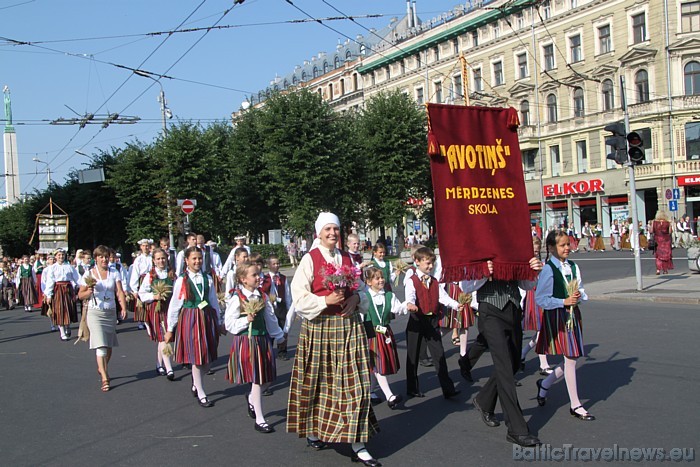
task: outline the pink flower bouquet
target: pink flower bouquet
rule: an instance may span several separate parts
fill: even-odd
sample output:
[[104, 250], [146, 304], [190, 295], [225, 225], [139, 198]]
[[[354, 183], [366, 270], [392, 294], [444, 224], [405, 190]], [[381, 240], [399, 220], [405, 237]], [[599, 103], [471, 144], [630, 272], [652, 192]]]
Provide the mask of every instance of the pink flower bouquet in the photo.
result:
[[323, 286], [332, 291], [339, 289], [347, 289], [354, 292], [359, 286], [358, 278], [361, 276], [361, 271], [358, 267], [343, 265], [338, 266], [332, 263], [328, 263], [322, 268]]

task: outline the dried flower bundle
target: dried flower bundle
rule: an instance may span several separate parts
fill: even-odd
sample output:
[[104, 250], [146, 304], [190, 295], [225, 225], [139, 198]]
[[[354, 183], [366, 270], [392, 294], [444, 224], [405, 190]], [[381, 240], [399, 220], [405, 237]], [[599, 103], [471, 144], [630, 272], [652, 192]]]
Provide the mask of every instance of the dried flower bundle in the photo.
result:
[[465, 305], [470, 306], [472, 299], [472, 295], [473, 294], [469, 293], [460, 292], [457, 298], [458, 303], [461, 305]]
[[[96, 279], [91, 275], [87, 275], [84, 279], [85, 284], [88, 288], [93, 289], [93, 292], [94, 292], [94, 288], [97, 283]], [[97, 302], [95, 296], [94, 298], [94, 293], [92, 295], [92, 300], [94, 305], [97, 305]], [[81, 324], [82, 326], [82, 322], [81, 320]]]
[[160, 298], [157, 302], [155, 308], [155, 312], [161, 312], [161, 303], [167, 300], [172, 294], [173, 287], [165, 282], [158, 281], [151, 284], [151, 289], [154, 294], [160, 296]]
[[87, 316], [87, 310], [82, 312], [81, 320], [79, 326], [78, 333], [78, 337], [74, 345], [75, 345], [79, 342], [88, 342], [90, 338], [90, 333], [86, 318]]
[[409, 265], [400, 259], [397, 259], [393, 264], [393, 268], [395, 272], [394, 286], [398, 286], [399, 281], [401, 273], [405, 274], [406, 272], [410, 267]]
[[[579, 289], [579, 280], [576, 278], [574, 278], [568, 281], [566, 286], [567, 296], [570, 297], [574, 295]], [[574, 307], [573, 305], [569, 307], [569, 312], [566, 325], [568, 331], [572, 331], [574, 322]]]

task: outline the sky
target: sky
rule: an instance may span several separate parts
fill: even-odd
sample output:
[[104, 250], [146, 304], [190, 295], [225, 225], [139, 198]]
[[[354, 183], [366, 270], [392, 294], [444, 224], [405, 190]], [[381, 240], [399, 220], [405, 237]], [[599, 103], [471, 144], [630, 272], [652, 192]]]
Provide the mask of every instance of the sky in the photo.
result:
[[[402, 18], [406, 11], [406, 0], [290, 0], [252, 0], [233, 6], [233, 0], [0, 0], [0, 87], [8, 86], [11, 92], [13, 117], [17, 137], [21, 193], [31, 193], [46, 188], [48, 166], [53, 182], [63, 183], [71, 170], [85, 168], [93, 154], [111, 147], [123, 147], [130, 141], [153, 142], [162, 129], [159, 95], [161, 86], [152, 79], [136, 75], [122, 66], [172, 77], [160, 81], [173, 116], [168, 124], [184, 121], [207, 123], [229, 119], [231, 112], [238, 110], [248, 95], [265, 88], [276, 75], [283, 76], [319, 52], [333, 52], [339, 41], [370, 34], [362, 27], [381, 29], [394, 17]], [[73, 119], [91, 113], [100, 116], [117, 113], [123, 118], [140, 117], [139, 123], [102, 125], [57, 125], [48, 123], [60, 119]], [[438, 16], [460, 3], [455, 0], [417, 0], [418, 17], [423, 20]], [[334, 31], [316, 22], [288, 23], [292, 20], [381, 14], [380, 18], [356, 18], [356, 23], [346, 19], [325, 21]], [[215, 25], [235, 27], [173, 34], [148, 34], [179, 29], [211, 27]], [[0, 198], [4, 198], [5, 186], [3, 176], [0, 180]]]

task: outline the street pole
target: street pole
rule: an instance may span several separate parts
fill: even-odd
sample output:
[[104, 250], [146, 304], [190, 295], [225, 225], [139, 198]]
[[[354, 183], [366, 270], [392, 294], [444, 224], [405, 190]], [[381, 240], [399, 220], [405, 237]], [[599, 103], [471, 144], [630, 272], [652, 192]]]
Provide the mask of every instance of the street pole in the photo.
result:
[[[627, 165], [629, 177], [630, 199], [630, 207], [632, 211], [632, 227], [630, 234], [634, 240], [634, 248], [635, 268], [637, 287], [637, 291], [642, 291], [643, 288], [640, 251], [638, 217], [636, 195], [636, 186], [634, 169], [634, 165], [629, 158], [629, 142], [627, 148]], [[625, 85], [624, 75], [620, 75], [621, 97], [621, 101], [624, 117], [625, 130], [626, 134], [630, 134], [630, 125], [628, 109], [626, 104]]]

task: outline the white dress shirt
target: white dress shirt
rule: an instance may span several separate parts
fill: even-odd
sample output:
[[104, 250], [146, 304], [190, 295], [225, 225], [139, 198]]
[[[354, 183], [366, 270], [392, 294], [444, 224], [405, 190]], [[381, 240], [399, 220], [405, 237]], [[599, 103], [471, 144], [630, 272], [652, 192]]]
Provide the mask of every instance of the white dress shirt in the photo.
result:
[[[535, 294], [535, 302], [543, 309], [548, 310], [560, 308], [564, 308], [564, 299], [552, 297], [554, 284], [553, 272], [551, 267], [545, 263], [544, 267], [540, 273]], [[566, 261], [562, 262], [554, 257], [549, 258], [555, 266], [560, 270], [565, 279], [567, 275], [572, 275], [570, 262]], [[576, 265], [577, 278], [579, 282], [579, 291], [581, 295], [581, 300], [585, 301], [589, 299], [585, 291], [583, 285], [581, 270]]]
[[[186, 278], [184, 277], [178, 277], [173, 288], [173, 292], [168, 309], [168, 330], [173, 332], [177, 326], [179, 314], [184, 302], [179, 296]], [[195, 297], [195, 304], [204, 300], [216, 311], [216, 313], [219, 326], [222, 324], [221, 315], [221, 311], [219, 307], [215, 289], [214, 289], [211, 277], [207, 275], [206, 277], [209, 282], [208, 293], [208, 297], [199, 296]], [[188, 277], [192, 280], [195, 285], [194, 289], [198, 292], [203, 289], [203, 283], [204, 277], [201, 272], [195, 273], [188, 269], [187, 272]]]
[[[248, 329], [249, 325], [247, 315], [241, 315], [241, 306], [238, 294], [234, 294], [230, 301], [228, 302], [225, 314], [225, 326], [228, 331], [235, 335]], [[279, 327], [278, 322], [271, 304], [269, 300], [265, 300], [265, 306], [261, 313], [264, 313], [265, 326], [269, 335], [279, 343], [284, 340], [284, 331]], [[241, 292], [248, 300], [263, 299], [257, 290], [251, 291], [241, 287]]]

